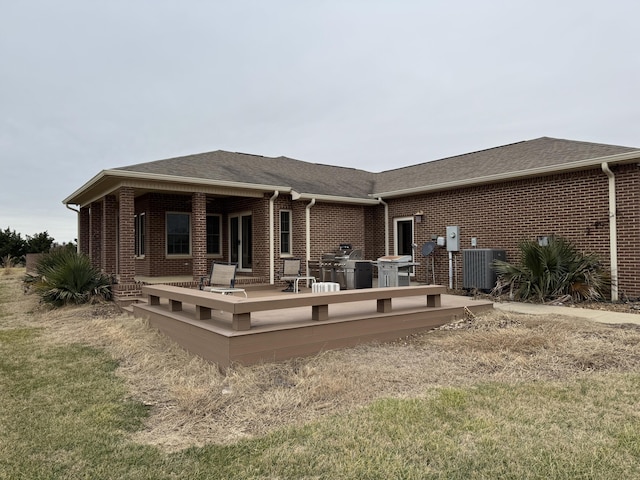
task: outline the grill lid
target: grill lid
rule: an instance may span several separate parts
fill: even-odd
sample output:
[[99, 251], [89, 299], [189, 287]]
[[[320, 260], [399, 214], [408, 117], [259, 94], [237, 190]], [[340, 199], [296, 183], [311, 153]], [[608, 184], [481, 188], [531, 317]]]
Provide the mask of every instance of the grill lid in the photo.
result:
[[378, 260], [380, 262], [386, 262], [401, 263], [412, 262], [412, 256], [410, 255], [391, 255], [387, 256], [379, 257]]

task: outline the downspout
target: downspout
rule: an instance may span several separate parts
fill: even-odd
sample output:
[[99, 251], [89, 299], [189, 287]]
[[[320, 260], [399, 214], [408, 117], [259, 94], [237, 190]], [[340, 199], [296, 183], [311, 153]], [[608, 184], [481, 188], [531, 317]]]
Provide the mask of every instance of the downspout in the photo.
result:
[[389, 213], [388, 204], [379, 197], [378, 202], [384, 206], [384, 232], [385, 252], [385, 256], [389, 256]]
[[274, 222], [274, 204], [279, 195], [279, 191], [275, 190], [269, 201], [269, 269], [270, 275], [269, 280], [271, 286], [275, 284], [275, 255], [274, 248], [275, 250], [274, 231], [275, 227]]
[[70, 207], [69, 204], [65, 204], [66, 208], [74, 212], [76, 212], [77, 216], [77, 225], [76, 229], [77, 241], [77, 247], [76, 245], [77, 252], [80, 252], [80, 236], [81, 238], [80, 231], [80, 210]]
[[608, 166], [607, 162], [603, 162], [601, 165], [603, 172], [608, 176], [609, 196], [609, 210], [610, 248], [610, 259], [611, 281], [611, 301], [618, 301], [618, 272], [617, 249], [617, 227], [616, 214], [617, 210], [616, 203], [616, 197], [615, 176]]
[[310, 209], [316, 204], [316, 199], [312, 198], [310, 203], [306, 207], [305, 211], [306, 233], [306, 275], [309, 275], [309, 264], [311, 248], [311, 241], [310, 236], [311, 232], [310, 217]]

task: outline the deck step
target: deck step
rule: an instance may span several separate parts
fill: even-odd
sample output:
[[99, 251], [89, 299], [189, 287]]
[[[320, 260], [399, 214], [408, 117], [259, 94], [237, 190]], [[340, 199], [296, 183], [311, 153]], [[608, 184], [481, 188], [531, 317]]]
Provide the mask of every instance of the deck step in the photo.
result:
[[148, 304], [147, 299], [143, 297], [132, 297], [125, 300], [116, 301], [117, 306], [119, 307], [121, 311], [128, 314], [133, 315], [133, 304]]

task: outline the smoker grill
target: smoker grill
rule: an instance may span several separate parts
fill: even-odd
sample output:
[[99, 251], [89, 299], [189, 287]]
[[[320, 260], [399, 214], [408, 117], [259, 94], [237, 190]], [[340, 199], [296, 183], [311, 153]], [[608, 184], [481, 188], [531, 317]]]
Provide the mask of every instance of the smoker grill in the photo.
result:
[[352, 282], [347, 280], [352, 276], [354, 268], [355, 261], [362, 259], [362, 250], [352, 248], [351, 244], [341, 244], [337, 250], [331, 253], [324, 253], [320, 261], [320, 282], [328, 282], [339, 283], [341, 289], [355, 288]]

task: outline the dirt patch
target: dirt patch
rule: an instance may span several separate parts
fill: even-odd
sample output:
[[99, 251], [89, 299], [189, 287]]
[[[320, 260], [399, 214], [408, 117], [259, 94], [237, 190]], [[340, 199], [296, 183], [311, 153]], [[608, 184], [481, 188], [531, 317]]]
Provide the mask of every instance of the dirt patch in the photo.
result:
[[150, 415], [143, 430], [134, 435], [134, 441], [156, 445], [170, 451], [207, 443], [228, 443], [288, 426], [299, 425], [333, 414], [348, 412], [362, 407], [379, 398], [420, 397], [439, 386], [463, 386], [486, 382], [514, 383], [541, 380], [561, 380], [619, 372], [637, 372], [640, 367], [640, 328], [605, 325], [568, 317], [532, 316], [496, 311], [466, 318], [433, 331], [383, 344], [369, 344], [345, 350], [324, 352], [312, 357], [248, 367], [234, 366], [224, 376], [215, 366], [185, 351], [141, 321], [121, 313], [110, 303], [52, 310], [40, 307], [36, 295], [23, 295], [18, 277], [10, 281], [5, 277], [0, 280], [3, 293], [0, 315], [0, 328], [39, 327], [44, 341], [55, 343], [82, 343], [107, 350], [119, 363], [118, 373], [127, 384], [132, 398], [149, 405]]

